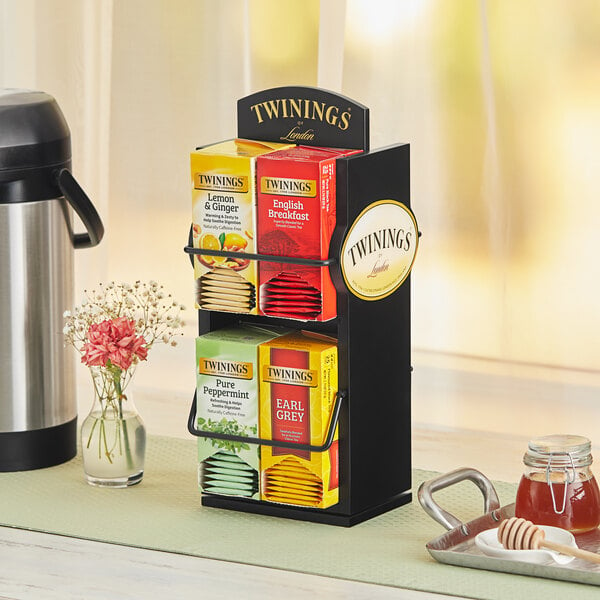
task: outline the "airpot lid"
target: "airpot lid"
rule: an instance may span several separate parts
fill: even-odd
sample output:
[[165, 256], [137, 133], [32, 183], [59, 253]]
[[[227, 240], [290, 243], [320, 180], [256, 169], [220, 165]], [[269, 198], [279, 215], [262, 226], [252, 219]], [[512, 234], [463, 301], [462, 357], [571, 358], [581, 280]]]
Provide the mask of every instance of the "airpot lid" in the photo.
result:
[[67, 163], [71, 158], [70, 131], [61, 110], [53, 97], [43, 92], [19, 89], [0, 89], [0, 172], [52, 166]]

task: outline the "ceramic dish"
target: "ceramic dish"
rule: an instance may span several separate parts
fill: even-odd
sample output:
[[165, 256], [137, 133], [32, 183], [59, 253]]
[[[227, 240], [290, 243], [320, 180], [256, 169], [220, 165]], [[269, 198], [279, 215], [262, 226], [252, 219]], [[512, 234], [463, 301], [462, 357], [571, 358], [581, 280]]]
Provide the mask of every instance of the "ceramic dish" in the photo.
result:
[[[563, 565], [570, 563], [575, 558], [548, 549], [530, 550], [506, 550], [497, 539], [497, 528], [493, 528], [482, 532], [477, 535], [474, 540], [476, 545], [485, 555], [493, 557], [537, 564], [550, 564], [555, 563]], [[559, 528], [548, 526], [539, 526], [545, 532], [546, 540], [577, 548], [574, 536], [569, 532]]]

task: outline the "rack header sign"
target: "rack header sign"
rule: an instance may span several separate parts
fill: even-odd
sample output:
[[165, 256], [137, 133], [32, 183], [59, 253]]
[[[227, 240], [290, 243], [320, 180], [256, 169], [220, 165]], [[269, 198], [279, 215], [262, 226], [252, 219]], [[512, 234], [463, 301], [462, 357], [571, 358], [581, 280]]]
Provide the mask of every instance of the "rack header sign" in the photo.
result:
[[356, 296], [364, 300], [375, 301], [387, 297], [400, 287], [410, 273], [416, 256], [419, 235], [416, 220], [411, 210], [405, 205], [395, 200], [383, 199], [368, 205], [359, 215], [351, 226], [342, 246], [341, 259], [341, 267], [344, 280], [349, 290]]
[[237, 109], [238, 129], [237, 134], [240, 138], [315, 146], [369, 150], [369, 109], [344, 96], [317, 88], [316, 87], [282, 87], [261, 91], [238, 100]]

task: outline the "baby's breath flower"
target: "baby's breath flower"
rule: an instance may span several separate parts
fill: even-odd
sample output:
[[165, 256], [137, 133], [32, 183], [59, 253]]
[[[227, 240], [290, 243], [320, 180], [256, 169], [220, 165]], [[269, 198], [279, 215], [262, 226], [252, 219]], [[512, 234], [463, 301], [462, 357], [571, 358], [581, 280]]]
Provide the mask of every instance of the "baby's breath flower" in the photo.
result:
[[79, 307], [64, 312], [65, 325], [63, 331], [66, 342], [72, 344], [81, 354], [84, 345], [87, 341], [88, 330], [91, 325], [123, 317], [134, 320], [136, 335], [143, 335], [148, 351], [155, 342], [174, 345], [173, 340], [174, 335], [183, 335], [177, 330], [182, 326], [179, 314], [184, 309], [183, 305], [171, 301], [171, 295], [166, 296], [161, 285], [154, 281], [146, 283], [137, 280], [133, 286], [127, 283], [116, 284], [113, 280], [105, 285], [100, 284], [97, 290], [84, 290], [84, 297]]

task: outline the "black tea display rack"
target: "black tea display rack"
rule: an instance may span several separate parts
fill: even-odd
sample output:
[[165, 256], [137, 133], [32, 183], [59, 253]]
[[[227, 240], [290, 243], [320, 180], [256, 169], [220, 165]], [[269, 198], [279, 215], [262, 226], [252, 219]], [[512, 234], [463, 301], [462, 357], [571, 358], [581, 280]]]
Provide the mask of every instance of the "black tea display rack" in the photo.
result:
[[[369, 152], [369, 109], [341, 95], [310, 87], [280, 87], [259, 92], [238, 100], [237, 133], [239, 138], [361, 150], [360, 153], [336, 159], [336, 226], [331, 240], [328, 258], [323, 261], [259, 254], [242, 254], [245, 259], [309, 265], [328, 269], [337, 293], [337, 318], [324, 322], [304, 321], [199, 309], [199, 335], [218, 329], [242, 323], [278, 325], [326, 334], [338, 339], [339, 389], [323, 445], [311, 446], [245, 437], [241, 438], [200, 430], [196, 423], [196, 395], [190, 410], [188, 429], [192, 435], [316, 452], [327, 451], [339, 426], [339, 503], [327, 509], [307, 508], [238, 497], [202, 494], [202, 505], [343, 526], [352, 526], [411, 501], [411, 446], [410, 271], [419, 236], [410, 207], [410, 150], [408, 144], [396, 145]], [[406, 238], [390, 238], [378, 232], [359, 241], [360, 251], [384, 245], [372, 274], [391, 268], [383, 257], [386, 246], [393, 242], [412, 256], [392, 288], [368, 293], [358, 287], [344, 268], [350, 254], [346, 246], [367, 212], [383, 203], [406, 211], [414, 228], [414, 237], [400, 228]], [[193, 254], [239, 257], [240, 253], [192, 248], [191, 235], [185, 250], [193, 262]], [[346, 248], [346, 263], [342, 253]]]

